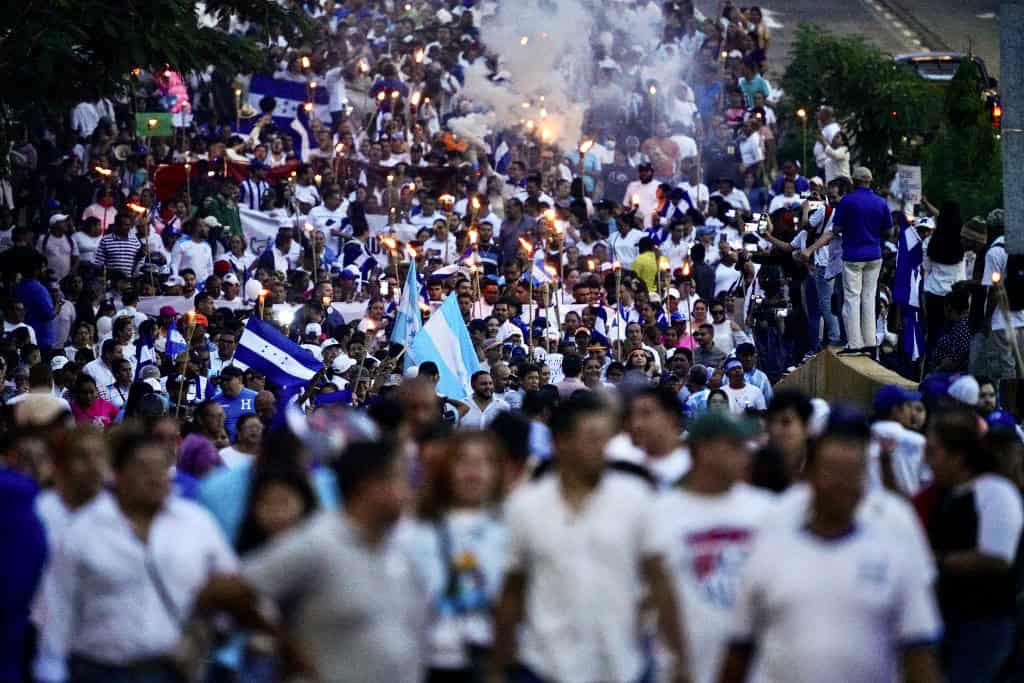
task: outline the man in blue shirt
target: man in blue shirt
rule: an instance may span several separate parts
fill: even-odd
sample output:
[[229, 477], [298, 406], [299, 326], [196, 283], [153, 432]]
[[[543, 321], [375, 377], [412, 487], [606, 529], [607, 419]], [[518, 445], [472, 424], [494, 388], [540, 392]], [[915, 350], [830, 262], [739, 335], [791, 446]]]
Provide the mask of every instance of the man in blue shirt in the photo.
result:
[[877, 285], [882, 263], [882, 246], [885, 235], [892, 229], [892, 218], [885, 200], [871, 190], [872, 174], [866, 167], [857, 167], [853, 172], [855, 189], [841, 200], [836, 209], [833, 223], [835, 232], [843, 238], [843, 283], [844, 299], [842, 315], [848, 341], [847, 347], [839, 354], [854, 355], [873, 354], [876, 346], [876, 307]]
[[220, 379], [221, 392], [212, 399], [223, 408], [225, 416], [225, 429], [230, 440], [234, 442], [236, 434], [236, 425], [241, 415], [255, 412], [255, 404], [256, 392], [243, 386], [243, 370], [229, 365], [221, 370]]

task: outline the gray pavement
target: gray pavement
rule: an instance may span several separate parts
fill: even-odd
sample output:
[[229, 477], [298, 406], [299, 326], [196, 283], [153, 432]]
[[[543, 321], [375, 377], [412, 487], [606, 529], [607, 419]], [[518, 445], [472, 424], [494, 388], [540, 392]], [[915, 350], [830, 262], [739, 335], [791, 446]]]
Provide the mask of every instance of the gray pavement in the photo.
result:
[[[768, 53], [772, 75], [777, 77], [784, 69], [797, 25], [804, 21], [820, 25], [839, 35], [860, 35], [892, 54], [933, 49], [946, 49], [966, 52], [970, 48], [984, 59], [993, 75], [998, 77], [999, 55], [998, 0], [762, 0], [759, 4], [765, 11], [772, 27], [772, 45]], [[696, 7], [707, 15], [718, 15], [719, 0], [697, 0]]]
[[992, 74], [998, 78], [999, 68], [999, 0], [880, 0], [908, 13], [918, 22], [926, 27], [930, 33], [935, 34], [944, 45], [929, 45], [929, 47], [965, 52], [971, 50], [983, 59]]

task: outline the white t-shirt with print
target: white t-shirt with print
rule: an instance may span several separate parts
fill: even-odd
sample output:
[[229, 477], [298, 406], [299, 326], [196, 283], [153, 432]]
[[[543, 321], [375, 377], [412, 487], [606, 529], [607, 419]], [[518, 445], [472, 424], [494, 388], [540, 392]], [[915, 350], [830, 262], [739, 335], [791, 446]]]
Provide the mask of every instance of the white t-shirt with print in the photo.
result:
[[745, 564], [762, 521], [776, 504], [775, 496], [745, 484], [735, 484], [726, 494], [711, 496], [678, 489], [665, 493], [657, 504], [662, 543], [666, 549], [666, 567], [675, 580], [677, 597], [682, 605], [691, 660], [691, 669], [696, 683], [714, 682], [728, 641], [732, 614]]

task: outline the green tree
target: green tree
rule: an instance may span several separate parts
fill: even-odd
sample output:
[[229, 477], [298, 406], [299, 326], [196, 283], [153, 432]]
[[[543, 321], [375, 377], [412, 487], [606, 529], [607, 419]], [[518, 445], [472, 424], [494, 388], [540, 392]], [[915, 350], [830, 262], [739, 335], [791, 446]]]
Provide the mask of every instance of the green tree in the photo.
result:
[[951, 200], [959, 202], [963, 216], [984, 215], [994, 207], [1002, 206], [1002, 167], [1000, 146], [991, 122], [987, 106], [979, 95], [981, 90], [980, 73], [970, 62], [964, 60], [945, 93], [944, 119], [935, 139], [925, 150], [923, 169], [924, 191], [933, 203]]
[[195, 1], [189, 0], [4, 0], [1, 6], [6, 26], [0, 34], [0, 72], [5, 80], [0, 99], [5, 115], [16, 119], [28, 113], [65, 110], [82, 99], [123, 94], [129, 86], [132, 68], [162, 69], [166, 64], [183, 73], [213, 65], [230, 70], [262, 65], [267, 57], [263, 43], [271, 26], [285, 26], [296, 37], [305, 32], [308, 23], [299, 12], [286, 9], [273, 0], [205, 0], [208, 14], [218, 17], [223, 27], [231, 14], [253, 23], [253, 39], [233, 37], [215, 27], [198, 26]]
[[[906, 69], [899, 67], [892, 57], [859, 38], [839, 37], [812, 24], [800, 24], [782, 84], [794, 110], [803, 108], [811, 118], [817, 106], [831, 105], [850, 139], [853, 155], [859, 164], [868, 166], [880, 177], [889, 172], [894, 162], [912, 163], [918, 161], [920, 134], [932, 126], [938, 112], [938, 103], [934, 88]], [[791, 154], [800, 145], [801, 129], [789, 130], [783, 148]], [[812, 118], [808, 123], [809, 146], [813, 144], [817, 129]]]

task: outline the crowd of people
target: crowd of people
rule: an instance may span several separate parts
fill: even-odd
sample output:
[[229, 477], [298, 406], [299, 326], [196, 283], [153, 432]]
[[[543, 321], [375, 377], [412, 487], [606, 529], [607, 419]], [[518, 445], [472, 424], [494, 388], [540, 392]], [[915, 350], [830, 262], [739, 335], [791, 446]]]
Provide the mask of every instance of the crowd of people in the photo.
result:
[[[827, 104], [782, 117], [765, 12], [725, 1], [707, 16], [685, 0], [581, 3], [597, 25], [584, 69], [568, 58], [553, 79], [587, 84], [578, 131], [552, 95], [522, 102], [523, 120], [470, 135], [498, 88], [516, 87], [499, 47], [488, 43], [500, 6], [491, 0], [384, 2], [292, 3], [315, 27], [300, 45], [276, 30], [264, 35], [234, 17], [200, 13], [200, 21], [264, 45], [267, 63], [255, 73], [178, 73], [171, 64], [137, 69], [125, 94], [103, 94], [27, 124], [0, 177], [0, 273], [3, 277], [1, 539], [9, 552], [0, 681], [82, 682], [271, 681], [294, 675], [328, 681], [771, 681], [1009, 681], [1022, 672], [1018, 625], [1024, 441], [1000, 381], [1024, 375], [1024, 271], [1003, 245], [1004, 210], [964, 220], [955, 201], [936, 207], [888, 178], [894, 170], [859, 167], [839, 113]], [[920, 386], [883, 386], [868, 414], [773, 385], [821, 352], [872, 357]], [[425, 359], [412, 348], [417, 330], [444, 315], [445, 302], [454, 302], [476, 366], [452, 387], [450, 349]], [[812, 159], [786, 158], [778, 143], [806, 123], [815, 133]], [[136, 111], [170, 112], [173, 134], [156, 137], [136, 128]]]

